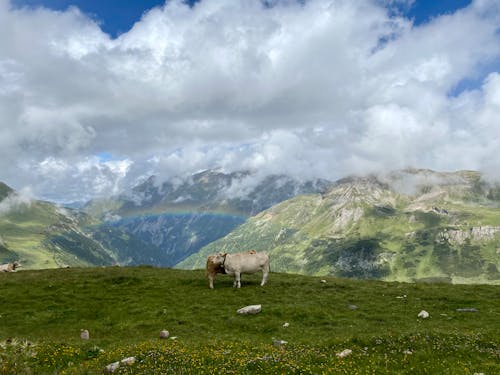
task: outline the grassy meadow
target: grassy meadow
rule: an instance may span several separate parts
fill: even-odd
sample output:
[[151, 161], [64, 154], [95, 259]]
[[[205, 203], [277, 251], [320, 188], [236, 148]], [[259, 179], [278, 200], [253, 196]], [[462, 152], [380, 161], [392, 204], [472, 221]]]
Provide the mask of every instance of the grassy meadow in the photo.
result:
[[[260, 275], [243, 276], [241, 289], [233, 289], [229, 276], [218, 276], [214, 290], [210, 290], [204, 272], [147, 267], [105, 267], [21, 271], [0, 274], [0, 374], [101, 374], [107, 365], [129, 357], [136, 358], [133, 364], [121, 364], [114, 373], [125, 374], [426, 374], [500, 374], [500, 287], [492, 285], [415, 284], [313, 277], [272, 273], [266, 286], [259, 287]], [[262, 312], [256, 315], [238, 315], [235, 310], [252, 304], [262, 304]], [[90, 340], [80, 339], [80, 329], [90, 330]], [[170, 332], [169, 339], [160, 339], [159, 334], [164, 328]], [[431, 315], [426, 320], [416, 316], [424, 309]], [[477, 312], [461, 312], [456, 310], [475, 308]], [[338, 355], [346, 349], [353, 351], [344, 357]], [[276, 340], [285, 340], [286, 344], [276, 346]]]

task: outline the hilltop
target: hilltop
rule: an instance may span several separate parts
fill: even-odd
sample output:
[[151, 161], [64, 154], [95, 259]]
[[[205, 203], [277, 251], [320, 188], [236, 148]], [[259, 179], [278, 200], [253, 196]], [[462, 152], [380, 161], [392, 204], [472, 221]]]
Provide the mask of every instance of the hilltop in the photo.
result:
[[478, 172], [440, 173], [427, 170], [405, 170], [385, 175], [347, 178], [339, 180], [324, 193], [296, 196], [256, 215], [225, 237], [212, 243], [178, 265], [181, 268], [202, 268], [208, 254], [220, 251], [232, 252], [253, 249], [269, 252], [272, 260], [271, 268], [280, 272], [293, 272], [306, 274], [407, 281], [430, 280], [454, 282], [473, 282], [500, 283], [500, 232], [499, 187], [484, 180]]

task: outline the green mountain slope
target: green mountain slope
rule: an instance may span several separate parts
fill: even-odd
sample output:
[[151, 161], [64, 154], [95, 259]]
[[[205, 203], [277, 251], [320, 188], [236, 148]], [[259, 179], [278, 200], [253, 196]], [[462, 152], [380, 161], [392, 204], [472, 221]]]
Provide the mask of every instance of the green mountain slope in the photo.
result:
[[500, 216], [498, 187], [483, 180], [478, 172], [441, 173], [425, 170], [407, 170], [380, 177], [352, 178], [340, 180], [324, 194], [302, 195], [281, 203], [253, 217], [227, 236], [209, 245], [179, 264], [180, 268], [203, 268], [207, 255], [220, 251], [232, 252], [253, 249], [269, 252], [272, 260], [271, 267], [274, 271], [319, 275], [407, 281], [434, 279], [443, 281], [500, 283]]
[[[0, 199], [0, 263], [20, 260], [23, 268], [56, 268], [60, 267], [121, 264], [138, 263], [142, 260], [149, 264], [148, 249], [142, 242], [116, 230], [111, 233], [95, 227], [96, 222], [87, 215], [77, 211], [60, 207], [48, 202], [34, 200], [1, 184], [0, 191], [5, 193]], [[125, 236], [125, 241], [118, 241]], [[113, 242], [108, 238], [113, 237]]]

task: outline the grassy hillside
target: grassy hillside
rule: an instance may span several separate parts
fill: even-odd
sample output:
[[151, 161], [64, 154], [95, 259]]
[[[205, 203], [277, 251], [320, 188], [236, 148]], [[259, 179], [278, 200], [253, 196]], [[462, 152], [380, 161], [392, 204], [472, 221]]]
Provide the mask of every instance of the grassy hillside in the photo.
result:
[[[116, 373], [138, 374], [210, 374], [297, 373], [308, 374], [375, 373], [380, 374], [407, 373], [491, 374], [500, 372], [500, 302], [498, 287], [484, 285], [412, 284], [328, 278], [321, 278], [271, 273], [267, 286], [259, 287], [259, 275], [244, 276], [242, 289], [233, 289], [230, 277], [220, 276], [216, 281], [215, 290], [210, 290], [203, 271], [189, 271], [143, 267], [130, 268], [108, 267], [26, 271], [0, 274], [0, 374], [97, 374], [110, 363], [132, 356], [136, 358], [134, 365], [122, 365]], [[262, 313], [250, 316], [237, 315], [236, 310], [249, 304], [262, 304]], [[159, 340], [159, 331], [166, 328], [175, 339]], [[80, 329], [89, 329], [89, 341], [80, 340]], [[421, 319], [416, 316], [422, 309], [429, 312], [430, 318]], [[345, 359], [336, 355], [346, 349], [353, 350]], [[289, 342], [279, 347], [273, 345], [275, 339]], [[458, 312], [463, 308], [475, 308], [477, 312]]]
[[152, 245], [147, 245], [138, 238], [113, 227], [99, 226], [99, 222], [88, 215], [76, 210], [60, 207], [48, 202], [34, 200], [12, 190], [0, 183], [0, 263], [16, 261], [20, 261], [24, 269], [34, 269], [55, 268], [71, 266], [86, 266], [124, 264], [159, 264], [158, 256], [159, 250]]
[[0, 262], [20, 260], [24, 268], [55, 268], [68, 265], [77, 266], [85, 266], [99, 264], [112, 264], [116, 262], [116, 256], [91, 238], [88, 234], [81, 229], [90, 223], [89, 218], [75, 211], [58, 207], [51, 203], [33, 200], [20, 200], [15, 192], [0, 202], [10, 206], [8, 210], [0, 213]]
[[273, 270], [283, 272], [294, 272], [313, 275], [327, 275], [395, 281], [411, 281], [431, 278], [462, 283], [485, 283], [500, 284], [500, 214], [497, 187], [484, 182], [477, 172], [440, 173], [429, 171], [405, 171], [390, 176], [343, 179], [324, 194], [302, 195], [281, 203], [253, 217], [227, 236], [209, 245], [179, 264], [180, 268], [193, 269], [203, 267], [207, 255], [220, 251], [232, 252], [253, 249], [270, 252]]

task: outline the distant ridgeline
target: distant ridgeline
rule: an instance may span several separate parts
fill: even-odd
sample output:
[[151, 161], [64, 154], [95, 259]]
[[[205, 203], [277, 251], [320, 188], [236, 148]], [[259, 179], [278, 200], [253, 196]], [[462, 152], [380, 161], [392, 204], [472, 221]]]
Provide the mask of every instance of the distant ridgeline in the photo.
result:
[[207, 255], [219, 251], [237, 251], [252, 249], [269, 252], [271, 256], [271, 270], [279, 272], [292, 272], [305, 274], [406, 281], [430, 281], [488, 283], [500, 283], [500, 189], [498, 185], [484, 181], [478, 172], [439, 173], [427, 170], [404, 170], [381, 176], [355, 177], [339, 180], [323, 193], [296, 196], [256, 215], [225, 237], [210, 244], [180, 263], [178, 268], [202, 268]]
[[346, 178], [333, 183], [324, 180], [302, 181], [286, 176], [275, 175], [260, 179], [250, 172], [226, 173], [210, 170], [182, 179], [160, 182], [154, 176], [119, 197], [91, 201], [81, 211], [59, 207], [46, 202], [21, 200], [15, 205], [17, 192], [0, 183], [0, 261], [21, 260], [24, 268], [46, 268], [75, 266], [144, 264], [185, 268], [203, 268], [208, 254], [223, 251], [231, 252], [252, 249], [271, 253], [271, 271], [359, 278], [407, 281], [438, 281], [500, 284], [500, 189], [498, 185], [487, 181], [477, 172], [440, 173], [427, 170], [406, 170], [375, 176]]
[[[166, 266], [173, 266], [206, 245], [226, 235], [243, 223], [251, 216], [282, 201], [300, 194], [315, 193], [325, 190], [331, 183], [324, 180], [317, 180], [304, 182], [285, 176], [273, 175], [260, 179], [248, 172], [223, 173], [219, 171], [209, 170], [191, 176], [187, 179], [162, 182], [153, 177], [132, 189], [129, 193], [110, 199], [90, 202], [84, 209], [87, 213], [104, 221], [99, 232], [100, 238], [106, 236], [107, 228], [117, 229], [153, 247], [157, 252], [156, 258], [146, 263]], [[109, 238], [107, 242], [111, 242], [114, 238]]]

